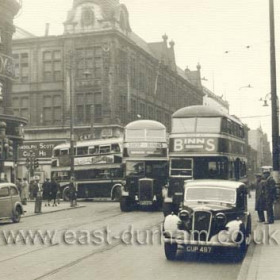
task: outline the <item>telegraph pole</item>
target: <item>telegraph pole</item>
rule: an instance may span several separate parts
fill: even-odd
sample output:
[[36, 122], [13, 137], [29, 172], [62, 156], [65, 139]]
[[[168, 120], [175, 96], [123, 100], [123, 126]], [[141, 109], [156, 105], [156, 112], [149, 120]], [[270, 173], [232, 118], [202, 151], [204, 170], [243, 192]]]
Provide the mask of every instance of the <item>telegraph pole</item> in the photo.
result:
[[75, 176], [74, 163], [74, 140], [75, 142], [74, 135], [74, 105], [73, 103], [75, 87], [74, 82], [75, 77], [74, 74], [74, 53], [70, 54], [70, 65], [69, 69], [70, 87], [70, 176], [73, 177]]
[[[271, 86], [271, 100], [272, 122], [272, 145], [273, 167], [273, 177], [276, 182], [279, 191], [279, 132], [278, 109], [277, 85], [276, 78], [276, 67], [275, 44], [275, 34], [274, 11], [274, 0], [269, 0], [269, 12], [270, 34], [270, 64]], [[275, 218], [280, 220], [280, 203], [278, 198], [278, 202], [275, 206]]]

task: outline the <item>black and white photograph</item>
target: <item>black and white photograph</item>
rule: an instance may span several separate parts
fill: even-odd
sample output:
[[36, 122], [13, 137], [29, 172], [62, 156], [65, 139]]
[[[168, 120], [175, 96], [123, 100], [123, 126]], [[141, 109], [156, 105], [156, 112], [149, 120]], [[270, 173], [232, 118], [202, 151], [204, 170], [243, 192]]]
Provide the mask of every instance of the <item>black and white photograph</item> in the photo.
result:
[[277, 280], [280, 276], [280, 146], [278, 89], [280, 85], [280, 2], [272, 0], [0, 0], [0, 280], [164, 280], [175, 279], [210, 280]]

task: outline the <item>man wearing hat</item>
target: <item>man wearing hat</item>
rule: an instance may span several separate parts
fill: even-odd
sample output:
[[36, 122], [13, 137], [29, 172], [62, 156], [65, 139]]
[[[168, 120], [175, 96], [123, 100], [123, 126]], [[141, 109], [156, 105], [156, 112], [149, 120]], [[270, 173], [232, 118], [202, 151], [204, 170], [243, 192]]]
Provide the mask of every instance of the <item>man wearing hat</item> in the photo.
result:
[[270, 174], [270, 170], [264, 170], [263, 172], [263, 176], [264, 180], [263, 181], [264, 201], [265, 210], [267, 211], [267, 220], [266, 224], [273, 224], [274, 222], [274, 215], [273, 204], [276, 199], [276, 185], [275, 181], [271, 175]]
[[257, 211], [259, 220], [257, 221], [260, 222], [265, 222], [264, 209], [265, 211], [264, 196], [264, 192], [262, 179], [262, 175], [261, 173], [257, 173], [256, 175], [255, 173], [256, 179], [256, 183], [255, 190], [256, 188], [255, 201], [255, 210]]

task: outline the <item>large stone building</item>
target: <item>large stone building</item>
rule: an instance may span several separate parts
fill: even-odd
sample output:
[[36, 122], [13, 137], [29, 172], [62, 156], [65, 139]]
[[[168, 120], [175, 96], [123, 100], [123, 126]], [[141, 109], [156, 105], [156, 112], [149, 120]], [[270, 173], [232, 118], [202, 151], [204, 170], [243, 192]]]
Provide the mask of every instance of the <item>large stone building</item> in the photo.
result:
[[[36, 37], [21, 30], [15, 37], [13, 41], [13, 54], [16, 64], [17, 81], [13, 84], [12, 105], [14, 114], [28, 119], [28, 126], [25, 130], [27, 144], [22, 150], [21, 156], [27, 155], [32, 145], [35, 151], [39, 144], [50, 143], [50, 147], [56, 143], [69, 139], [70, 113], [72, 103], [74, 131], [77, 140], [88, 136], [92, 124], [95, 137], [119, 134], [123, 125], [138, 118], [158, 120], [170, 128], [170, 118], [172, 113], [183, 106], [202, 104], [204, 93], [201, 83], [200, 66], [194, 71], [180, 69], [176, 64], [174, 47], [175, 43], [168, 40], [167, 35], [163, 35], [161, 42], [147, 43], [132, 31], [129, 21], [129, 13], [125, 6], [117, 0], [74, 0], [72, 9], [68, 13], [64, 26], [64, 34], [57, 36], [48, 36], [48, 24], [44, 37]], [[48, 150], [45, 157], [36, 154], [41, 159], [40, 163], [48, 165], [50, 155]]]
[[15, 77], [11, 46], [12, 42], [12, 37], [15, 30], [13, 23], [13, 19], [21, 7], [21, 1], [11, 0], [0, 0], [0, 180], [14, 181], [16, 176], [15, 172], [17, 149], [18, 145], [23, 141], [23, 127], [26, 123], [25, 119], [19, 116], [14, 116], [11, 103], [11, 93], [12, 81]]
[[263, 132], [261, 127], [257, 128], [259, 129], [249, 131], [248, 136], [249, 145], [254, 149], [257, 151], [257, 167], [259, 168], [262, 166], [271, 166], [272, 164], [272, 158], [270, 148], [270, 144], [268, 140], [267, 136], [268, 135]]

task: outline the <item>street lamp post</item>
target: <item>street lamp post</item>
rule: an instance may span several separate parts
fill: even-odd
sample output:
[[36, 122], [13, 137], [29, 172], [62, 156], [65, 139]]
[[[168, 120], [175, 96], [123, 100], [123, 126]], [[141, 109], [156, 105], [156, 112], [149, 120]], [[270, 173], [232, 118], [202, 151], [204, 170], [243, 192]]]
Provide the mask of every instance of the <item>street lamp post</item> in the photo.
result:
[[70, 159], [70, 177], [74, 177], [75, 170], [74, 169], [74, 146], [75, 142], [74, 131], [74, 94], [75, 88], [74, 81], [75, 77], [74, 75], [75, 63], [74, 54], [72, 50], [71, 49], [67, 55], [67, 59], [68, 65], [67, 65], [69, 84], [69, 114], [70, 134], [70, 149], [69, 153]]
[[[278, 109], [278, 105], [276, 76], [276, 68], [275, 45], [275, 35], [274, 12], [274, 0], [269, 0], [269, 12], [270, 34], [270, 64], [271, 86], [271, 100], [272, 122], [272, 145], [273, 167], [273, 177], [276, 182], [278, 188], [279, 186], [279, 148], [278, 144], [279, 140], [279, 132]], [[275, 218], [280, 220], [280, 204], [279, 199], [275, 207]]]
[[3, 178], [4, 180], [4, 166], [5, 156], [4, 145], [4, 141], [6, 134], [6, 128], [7, 126], [5, 122], [0, 122], [0, 154], [0, 182]]

